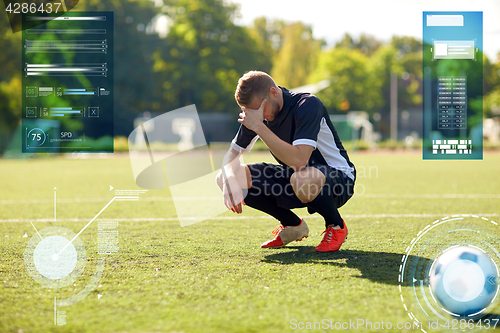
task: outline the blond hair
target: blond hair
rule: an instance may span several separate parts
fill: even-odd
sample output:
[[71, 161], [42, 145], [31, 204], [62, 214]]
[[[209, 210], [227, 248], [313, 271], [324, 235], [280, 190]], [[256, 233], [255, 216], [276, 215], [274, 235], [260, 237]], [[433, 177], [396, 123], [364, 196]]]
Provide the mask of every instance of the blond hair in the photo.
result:
[[269, 90], [272, 86], [277, 89], [277, 87], [274, 81], [270, 75], [264, 72], [260, 71], [249, 71], [242, 76], [238, 81], [238, 84], [235, 93], [235, 98], [237, 103], [241, 106], [248, 106], [251, 102], [255, 96], [263, 98], [267, 97], [269, 94]]

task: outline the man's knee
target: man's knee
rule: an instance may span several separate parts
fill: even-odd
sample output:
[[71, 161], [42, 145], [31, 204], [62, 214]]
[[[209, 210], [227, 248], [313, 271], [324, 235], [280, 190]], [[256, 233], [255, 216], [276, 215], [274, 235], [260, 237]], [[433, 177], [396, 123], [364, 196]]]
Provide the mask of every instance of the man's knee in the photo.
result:
[[248, 166], [249, 165], [244, 164], [243, 166], [245, 171], [245, 176], [246, 188], [249, 189], [252, 187], [252, 178], [250, 170]]
[[303, 203], [307, 203], [313, 200], [318, 196], [321, 191], [326, 179], [324, 174], [318, 169], [313, 167], [309, 167], [302, 170], [296, 172], [290, 177], [290, 182], [294, 191], [296, 195]]

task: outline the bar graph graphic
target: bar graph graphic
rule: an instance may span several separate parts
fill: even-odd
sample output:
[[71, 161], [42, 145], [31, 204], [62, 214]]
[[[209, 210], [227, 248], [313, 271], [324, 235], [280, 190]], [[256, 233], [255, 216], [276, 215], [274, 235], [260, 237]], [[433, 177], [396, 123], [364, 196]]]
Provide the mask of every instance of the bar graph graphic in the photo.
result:
[[79, 117], [83, 117], [84, 113], [84, 108], [80, 107], [51, 107], [50, 110], [50, 116], [54, 117], [73, 116]]
[[24, 68], [25, 76], [94, 76], [107, 77], [108, 73], [108, 68], [107, 63], [92, 63], [58, 64], [38, 64], [26, 63]]
[[63, 94], [66, 95], [83, 95], [98, 96], [98, 90], [95, 88], [77, 88], [73, 89], [64, 89]]
[[107, 20], [106, 16], [63, 16], [54, 18], [49, 16], [48, 17], [38, 16], [27, 16], [26, 19], [28, 21], [47, 21], [52, 20], [73, 21], [105, 21]]
[[106, 34], [106, 29], [27, 29], [25, 34], [35, 34], [33, 35], [42, 34], [74, 34], [78, 35], [85, 34]]
[[106, 39], [102, 40], [30, 40], [26, 39], [24, 47], [26, 53], [60, 53], [58, 52], [67, 53], [71, 52], [74, 53], [102, 53], [107, 54], [107, 49], [108, 47]]

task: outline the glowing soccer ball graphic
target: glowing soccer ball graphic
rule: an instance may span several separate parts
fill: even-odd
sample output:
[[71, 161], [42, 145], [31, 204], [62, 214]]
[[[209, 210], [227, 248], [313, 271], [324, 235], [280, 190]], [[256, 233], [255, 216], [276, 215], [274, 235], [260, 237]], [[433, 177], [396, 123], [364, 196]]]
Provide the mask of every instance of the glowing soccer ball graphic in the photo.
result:
[[436, 259], [431, 268], [429, 279], [429, 283], [433, 294], [446, 310], [455, 314], [462, 316], [466, 316], [475, 314], [481, 311], [492, 302], [496, 295], [498, 287], [498, 271], [494, 263], [486, 254], [475, 248], [467, 246], [458, 246], [450, 249], [446, 251]]

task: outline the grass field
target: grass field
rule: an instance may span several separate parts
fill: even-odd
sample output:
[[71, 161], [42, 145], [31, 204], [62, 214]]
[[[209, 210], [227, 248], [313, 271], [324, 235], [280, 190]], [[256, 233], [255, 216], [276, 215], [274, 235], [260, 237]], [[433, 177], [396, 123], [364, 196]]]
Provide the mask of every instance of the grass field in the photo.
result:
[[[72, 285], [58, 290], [42, 287], [30, 277], [24, 265], [24, 252], [27, 242], [35, 233], [30, 220], [38, 230], [51, 226], [61, 226], [77, 232], [113, 197], [110, 185], [118, 189], [137, 189], [127, 156], [104, 159], [70, 159], [62, 157], [52, 159], [0, 160], [0, 332], [292, 332], [290, 321], [311, 322], [327, 319], [340, 322], [361, 319], [376, 322], [410, 322], [401, 302], [398, 283], [398, 271], [403, 253], [418, 232], [435, 219], [454, 214], [477, 214], [497, 219], [500, 212], [500, 153], [485, 153], [484, 161], [422, 161], [420, 153], [381, 153], [371, 154], [351, 154], [358, 170], [357, 193], [341, 210], [349, 229], [349, 238], [338, 253], [315, 253], [314, 248], [320, 241], [324, 223], [317, 214], [310, 216], [302, 209], [297, 212], [305, 217], [311, 230], [309, 238], [282, 249], [264, 250], [258, 246], [270, 237], [277, 222], [246, 206], [243, 215], [237, 216], [230, 212], [204, 222], [180, 228], [168, 190], [151, 190], [137, 202], [114, 202], [97, 220], [119, 222], [120, 252], [107, 256], [104, 273], [97, 288], [80, 302], [65, 308], [67, 325], [54, 326], [53, 298], [69, 297], [84, 288], [95, 271], [97, 226], [93, 223], [81, 236], [87, 250], [87, 266], [81, 278]], [[273, 160], [268, 153], [251, 153], [245, 161]], [[54, 215], [54, 187], [57, 187], [57, 222], [48, 222]]]

